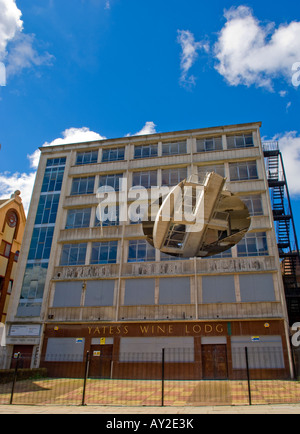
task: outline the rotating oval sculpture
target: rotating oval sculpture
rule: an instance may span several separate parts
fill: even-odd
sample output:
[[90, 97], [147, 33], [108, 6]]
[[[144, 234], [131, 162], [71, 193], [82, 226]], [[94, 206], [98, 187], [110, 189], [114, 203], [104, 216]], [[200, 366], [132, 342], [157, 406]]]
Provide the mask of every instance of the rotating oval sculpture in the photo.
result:
[[185, 180], [175, 186], [159, 206], [159, 210], [155, 217], [143, 222], [143, 230], [149, 243], [162, 252], [171, 256], [186, 258], [195, 257], [211, 257], [230, 249], [241, 241], [249, 229], [251, 220], [248, 208], [240, 198], [224, 188], [226, 179], [213, 172], [206, 174], [203, 184], [193, 181], [193, 177], [189, 180]]

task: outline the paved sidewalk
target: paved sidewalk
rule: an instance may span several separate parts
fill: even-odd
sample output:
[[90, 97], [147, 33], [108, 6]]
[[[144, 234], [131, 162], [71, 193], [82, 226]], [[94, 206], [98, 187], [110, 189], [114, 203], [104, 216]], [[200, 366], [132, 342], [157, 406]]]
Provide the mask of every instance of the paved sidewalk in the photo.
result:
[[102, 406], [49, 406], [7, 405], [0, 405], [0, 414], [94, 414], [111, 415], [116, 418], [119, 415], [158, 415], [163, 414], [168, 415], [179, 415], [224, 414], [300, 414], [300, 404], [286, 405], [268, 405], [246, 406], [220, 406], [198, 407], [124, 407]]

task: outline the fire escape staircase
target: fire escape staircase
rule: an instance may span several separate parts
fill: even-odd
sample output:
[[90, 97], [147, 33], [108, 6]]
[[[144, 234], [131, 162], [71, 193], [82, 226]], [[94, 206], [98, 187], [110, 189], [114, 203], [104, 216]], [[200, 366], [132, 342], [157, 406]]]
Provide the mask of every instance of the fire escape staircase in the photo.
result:
[[297, 266], [300, 270], [300, 261], [299, 250], [295, 227], [286, 176], [281, 151], [280, 153], [278, 142], [264, 142], [263, 145], [267, 176], [269, 185], [272, 204], [273, 216], [275, 224], [279, 254], [281, 261], [282, 273], [290, 325], [300, 321], [300, 283], [297, 282]]

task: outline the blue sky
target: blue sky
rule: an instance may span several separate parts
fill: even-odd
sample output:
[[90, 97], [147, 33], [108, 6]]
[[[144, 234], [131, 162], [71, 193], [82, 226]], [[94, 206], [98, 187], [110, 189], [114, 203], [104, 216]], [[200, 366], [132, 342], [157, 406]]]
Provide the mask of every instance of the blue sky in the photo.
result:
[[298, 173], [300, 158], [300, 75], [296, 73], [300, 65], [300, 3], [289, 0], [284, 2], [267, 0], [242, 2], [212, 0], [208, 2], [193, 0], [0, 0], [0, 64], [5, 65], [6, 82], [0, 72], [0, 198], [19, 188], [27, 208], [35, 172], [38, 147], [54, 143], [96, 139], [100, 137], [115, 138], [130, 134], [172, 131], [257, 121], [262, 121], [262, 135], [267, 139], [278, 138], [284, 155], [299, 238], [300, 234], [300, 184]]

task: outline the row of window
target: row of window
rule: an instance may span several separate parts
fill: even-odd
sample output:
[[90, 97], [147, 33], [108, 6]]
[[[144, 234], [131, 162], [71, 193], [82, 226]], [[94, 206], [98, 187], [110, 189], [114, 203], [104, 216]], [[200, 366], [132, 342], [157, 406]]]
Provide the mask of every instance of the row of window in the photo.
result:
[[[99, 306], [114, 306], [114, 294], [116, 285], [114, 280], [102, 280], [100, 281], [88, 281], [84, 289], [84, 296], [82, 282], [57, 282], [55, 288], [55, 293], [53, 303], [53, 307], [78, 307], [82, 305], [86, 307]], [[272, 274], [239, 275], [239, 290], [241, 302], [270, 302], [276, 300], [275, 291]], [[228, 275], [226, 276], [202, 276], [202, 289], [199, 304], [233, 303], [237, 302], [234, 275]], [[191, 281], [189, 277], [167, 277], [159, 279], [159, 288], [157, 293], [159, 305], [172, 304], [191, 304]], [[123, 306], [132, 306], [155, 305], [155, 278], [148, 278], [146, 279], [126, 279], [124, 282], [124, 294], [122, 302]]]
[[[258, 175], [256, 161], [245, 161], [247, 162], [229, 163], [230, 181], [236, 181], [258, 179]], [[56, 192], [61, 191], [64, 171], [63, 167], [54, 167], [46, 168], [41, 190], [42, 195], [51, 192]], [[89, 176], [87, 177], [79, 177], [73, 179], [71, 190], [71, 195], [94, 194], [95, 176]], [[183, 180], [187, 178], [187, 167], [180, 168], [162, 169], [162, 186], [174, 186]], [[146, 188], [153, 186], [157, 186], [157, 170], [150, 170], [146, 171], [133, 172], [133, 186], [142, 186]], [[99, 183], [99, 187], [108, 186], [112, 187], [115, 191], [119, 191], [120, 187], [120, 181], [123, 177], [123, 173], [109, 174], [100, 176]], [[213, 171], [224, 177], [226, 172], [223, 164], [198, 167], [199, 179], [202, 180], [207, 172]], [[37, 213], [37, 220], [36, 224], [40, 223], [38, 219], [42, 209], [51, 207], [50, 201], [54, 201], [57, 206], [59, 195], [53, 195], [51, 198], [41, 199]], [[54, 222], [55, 216], [55, 211], [53, 211], [52, 216], [49, 216], [49, 223]]]
[[[65, 229], [69, 229], [86, 228], [90, 227], [91, 214], [92, 208], [80, 208], [76, 209], [72, 209], [68, 210], [67, 219]], [[260, 216], [264, 214], [263, 211], [262, 200], [261, 195], [252, 195], [250, 196], [241, 197], [241, 198], [247, 206], [249, 210], [251, 216]], [[92, 227], [104, 226], [114, 226], [119, 225], [119, 205], [114, 206], [116, 207], [111, 207], [110, 212], [107, 216], [107, 219], [104, 219], [101, 224], [96, 212], [94, 223], [92, 223]], [[45, 213], [40, 215], [39, 221], [46, 222], [51, 210], [45, 209]], [[131, 221], [131, 223], [139, 223], [135, 221]]]
[[[237, 253], [238, 257], [257, 256], [264, 256], [268, 255], [268, 249], [266, 233], [260, 232], [258, 233], [249, 233], [244, 238], [237, 246]], [[117, 257], [118, 241], [109, 241], [105, 242], [96, 242], [92, 243], [91, 259], [90, 264], [111, 264], [117, 262]], [[128, 263], [141, 262], [148, 262], [155, 261], [155, 248], [150, 245], [147, 241], [143, 239], [137, 240], [129, 240], [128, 247]], [[67, 244], [63, 245], [60, 264], [61, 266], [76, 265], [85, 265], [87, 243], [82, 243], [78, 244]]]
[[[258, 179], [258, 174], [256, 161], [245, 161], [247, 162], [229, 163], [230, 181], [236, 181], [253, 180]], [[161, 186], [175, 186], [180, 182], [187, 178], [187, 167], [180, 168], [162, 169], [161, 174], [162, 179]], [[71, 190], [71, 195], [93, 194], [94, 192], [95, 176], [90, 176], [88, 177], [81, 177], [73, 179]], [[132, 186], [142, 186], [146, 188], [157, 186], [157, 170], [150, 170], [146, 171], [133, 172]], [[109, 174], [100, 176], [99, 181], [99, 187], [104, 187], [108, 186], [113, 188], [116, 192], [120, 190], [120, 181], [123, 177], [123, 173], [118, 173], [116, 174]], [[199, 181], [204, 179], [206, 173], [214, 171], [224, 177], [225, 175], [225, 170], [224, 165], [220, 164], [221, 165], [198, 166]]]
[[[42, 193], [37, 215], [36, 225], [42, 223], [39, 219], [43, 209], [48, 209], [52, 208], [52, 215], [48, 215], [49, 223], [54, 222], [56, 211], [52, 206], [52, 200], [57, 207], [59, 199], [59, 194], [54, 194], [46, 198], [42, 196], [48, 193], [61, 191], [64, 171], [63, 167], [53, 167], [46, 168], [42, 186]], [[229, 167], [230, 181], [238, 181], [258, 179], [258, 174], [256, 161], [248, 161], [244, 162], [229, 163]], [[162, 181], [162, 186], [174, 186], [183, 180], [187, 178], [187, 167], [162, 169], [161, 173]], [[71, 195], [94, 194], [95, 176], [82, 177], [74, 178], [72, 182]], [[132, 186], [142, 186], [146, 188], [153, 186], [157, 186], [157, 170], [133, 172]], [[120, 187], [120, 181], [123, 177], [123, 173], [117, 173], [115, 174], [108, 174], [100, 176], [99, 181], [99, 187], [107, 186], [112, 187], [115, 191], [119, 191]], [[217, 165], [199, 166], [198, 169], [199, 181], [203, 180], [207, 172], [215, 172], [224, 177], [225, 175], [225, 168], [223, 164], [215, 164]]]
[[[207, 152], [221, 150], [223, 149], [221, 136], [215, 137], [200, 139], [196, 140], [196, 148], [197, 152]], [[227, 144], [227, 149], [254, 147], [253, 134], [241, 134], [243, 135], [231, 136], [226, 136]], [[184, 141], [162, 143], [162, 156], [166, 156], [182, 154], [187, 154], [187, 142]], [[158, 144], [149, 144], [145, 145], [134, 146], [134, 159], [138, 159], [154, 157], [158, 157]], [[125, 159], [125, 147], [117, 147], [113, 148], [103, 149], [101, 162], [106, 162], [121, 161]], [[93, 150], [91, 151], [77, 152], [76, 165], [90, 164], [98, 162], [98, 150]]]

